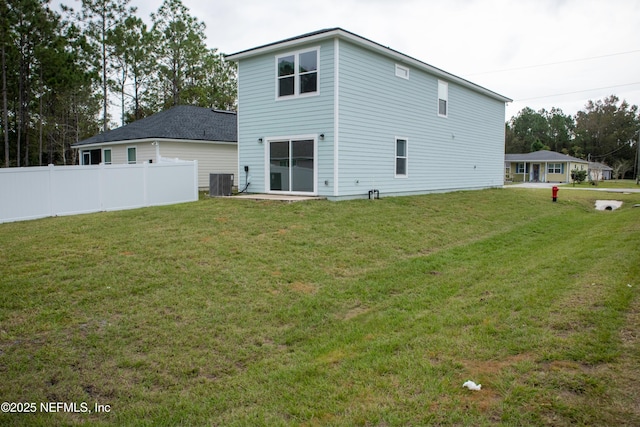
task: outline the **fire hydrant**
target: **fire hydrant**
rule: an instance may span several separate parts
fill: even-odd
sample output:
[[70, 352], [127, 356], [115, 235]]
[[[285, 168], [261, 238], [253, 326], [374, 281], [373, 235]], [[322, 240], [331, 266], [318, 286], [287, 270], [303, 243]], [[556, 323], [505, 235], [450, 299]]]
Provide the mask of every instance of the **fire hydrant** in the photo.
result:
[[552, 189], [552, 194], [553, 202], [555, 202], [557, 201], [557, 197], [559, 189], [557, 186], [553, 186]]

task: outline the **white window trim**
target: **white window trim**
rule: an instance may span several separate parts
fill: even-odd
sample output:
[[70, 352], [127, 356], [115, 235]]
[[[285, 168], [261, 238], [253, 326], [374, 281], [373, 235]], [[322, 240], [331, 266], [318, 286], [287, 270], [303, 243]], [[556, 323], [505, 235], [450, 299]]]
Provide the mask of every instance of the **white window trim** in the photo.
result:
[[[127, 164], [137, 164], [137, 146], [127, 146], [126, 149], [126, 154]], [[134, 162], [131, 162], [129, 159], [129, 149], [131, 149], [132, 147], [135, 151], [135, 157], [136, 157]]]
[[397, 77], [409, 80], [410, 76], [410, 69], [407, 67], [403, 66], [399, 64], [395, 64], [395, 74]]
[[[547, 166], [547, 173], [550, 174], [562, 174], [562, 163], [548, 163]], [[559, 170], [559, 172], [556, 172], [556, 170]], [[558, 168], [555, 167], [558, 166]]]
[[[299, 135], [271, 136], [263, 137], [264, 143], [264, 169], [265, 173], [264, 188], [264, 192], [268, 194], [284, 194], [308, 196], [310, 195], [317, 196], [318, 192], [317, 183], [318, 185], [318, 134], [301, 134]], [[285, 191], [271, 190], [269, 181], [270, 171], [270, 144], [274, 141], [287, 141], [302, 140], [313, 140], [314, 146], [314, 155], [313, 192]]]
[[[102, 159], [104, 164], [112, 164], [113, 158], [112, 159], [113, 153], [111, 148], [103, 148], [102, 151]], [[105, 152], [106, 152], [109, 151], [110, 153], [111, 161], [107, 163], [105, 160]]]
[[[516, 162], [516, 173], [518, 174], [522, 174], [526, 173], [526, 164], [522, 162], [518, 162], [517, 164]], [[520, 169], [520, 167], [522, 164], [522, 169]]]
[[[443, 81], [438, 79], [438, 93], [436, 107], [437, 115], [440, 117], [447, 118], [449, 110], [448, 91], [448, 82]], [[445, 114], [441, 114], [439, 106], [440, 106], [440, 100], [444, 100], [446, 103], [446, 110]], [[445, 88], [444, 89], [445, 93], [441, 93], [441, 87]]]
[[[320, 95], [320, 46], [316, 46], [314, 47], [301, 50], [279, 54], [275, 56], [275, 97], [276, 101], [280, 101], [294, 99], [316, 96]], [[300, 76], [298, 64], [299, 64], [299, 55], [306, 53], [311, 52], [316, 50], [317, 60], [317, 67], [316, 71], [317, 77], [317, 87], [315, 92], [300, 93]], [[279, 96], [279, 76], [278, 61], [281, 57], [294, 56], [294, 95]]]
[[[409, 167], [408, 160], [409, 156], [408, 151], [409, 140], [405, 137], [395, 137], [394, 142], [394, 155], [395, 153], [394, 160], [394, 178], [408, 178], [408, 165]], [[397, 174], [397, 162], [398, 158], [405, 158], [405, 174]], [[405, 141], [405, 156], [398, 156], [397, 148], [399, 139]]]

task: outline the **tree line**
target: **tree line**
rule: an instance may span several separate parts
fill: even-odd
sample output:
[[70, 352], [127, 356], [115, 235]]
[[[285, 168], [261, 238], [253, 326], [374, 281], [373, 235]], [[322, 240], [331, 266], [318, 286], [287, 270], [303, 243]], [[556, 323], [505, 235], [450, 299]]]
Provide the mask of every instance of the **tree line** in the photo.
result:
[[[223, 54], [206, 46], [205, 24], [192, 16], [180, 0], [164, 0], [158, 10], [150, 16], [150, 27], [138, 16], [127, 0], [82, 0], [78, 11], [64, 4], [60, 13], [52, 10], [46, 0], [0, 0], [0, 60], [2, 92], [0, 125], [4, 149], [0, 155], [4, 167], [56, 164], [77, 164], [76, 153], [70, 146], [74, 143], [103, 131], [134, 121], [179, 104], [187, 104], [219, 109], [236, 109], [236, 64], [225, 62]], [[110, 114], [116, 108], [121, 118], [116, 124]]]
[[640, 117], [637, 105], [629, 105], [625, 100], [621, 100], [614, 94], [602, 100], [588, 101], [584, 108], [574, 116], [564, 114], [561, 109], [553, 108], [548, 111], [544, 109], [536, 111], [528, 107], [523, 109], [506, 123], [506, 139], [505, 143], [506, 153], [526, 153], [544, 149], [566, 154], [589, 161], [603, 163], [613, 168], [615, 177], [632, 177], [637, 164], [638, 140], [640, 128]]
[[[137, 15], [129, 0], [81, 0], [79, 10], [63, 5], [60, 13], [53, 11], [46, 0], [0, 0], [0, 59], [2, 94], [0, 124], [4, 149], [0, 153], [1, 165], [5, 167], [52, 164], [77, 164], [76, 153], [70, 145], [112, 127], [126, 124], [179, 104], [187, 104], [220, 109], [236, 109], [236, 64], [226, 62], [222, 53], [206, 47], [205, 24], [192, 16], [180, 0], [164, 0], [157, 11], [150, 16], [150, 27]], [[623, 175], [635, 168], [639, 123], [638, 107], [612, 95], [604, 100], [591, 101], [573, 117], [556, 108], [536, 111], [527, 107], [506, 122], [506, 153], [525, 153], [543, 148], [610, 165]], [[110, 114], [117, 105], [120, 121], [116, 124]]]

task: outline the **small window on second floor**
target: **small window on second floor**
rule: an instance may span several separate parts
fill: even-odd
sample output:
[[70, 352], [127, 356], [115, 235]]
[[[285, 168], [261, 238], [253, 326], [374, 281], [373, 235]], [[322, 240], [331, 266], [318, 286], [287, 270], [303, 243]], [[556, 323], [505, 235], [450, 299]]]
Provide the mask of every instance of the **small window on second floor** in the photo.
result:
[[318, 93], [318, 49], [312, 50], [288, 54], [277, 57], [277, 98], [292, 97], [308, 94]]
[[395, 68], [395, 75], [398, 77], [403, 78], [408, 80], [410, 71], [409, 68], [403, 66], [396, 63]]
[[299, 64], [298, 68], [299, 72], [300, 84], [299, 93], [302, 94], [306, 93], [317, 92], [318, 62], [318, 52], [316, 50], [299, 54]]
[[438, 115], [444, 117], [448, 117], [448, 83], [438, 80]]
[[287, 56], [278, 58], [278, 97], [293, 95], [295, 88], [295, 55]]

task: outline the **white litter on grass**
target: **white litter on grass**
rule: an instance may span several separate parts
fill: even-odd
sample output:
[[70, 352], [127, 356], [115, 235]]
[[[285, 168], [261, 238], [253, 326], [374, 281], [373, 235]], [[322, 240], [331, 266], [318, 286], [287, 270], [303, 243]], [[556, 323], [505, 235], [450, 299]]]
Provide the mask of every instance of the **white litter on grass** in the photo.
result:
[[608, 200], [596, 200], [595, 203], [595, 208], [602, 211], [607, 210], [614, 210], [621, 207], [623, 203], [622, 201]]
[[466, 381], [463, 385], [463, 387], [465, 387], [469, 389], [470, 390], [478, 391], [481, 390], [481, 384], [476, 384], [475, 382], [471, 381]]

